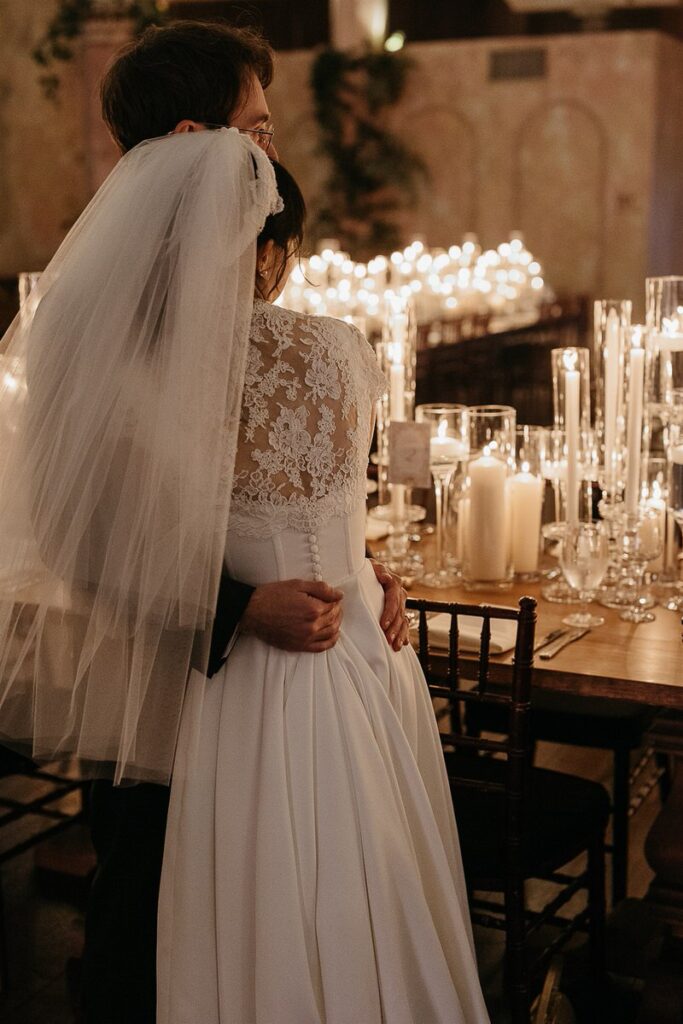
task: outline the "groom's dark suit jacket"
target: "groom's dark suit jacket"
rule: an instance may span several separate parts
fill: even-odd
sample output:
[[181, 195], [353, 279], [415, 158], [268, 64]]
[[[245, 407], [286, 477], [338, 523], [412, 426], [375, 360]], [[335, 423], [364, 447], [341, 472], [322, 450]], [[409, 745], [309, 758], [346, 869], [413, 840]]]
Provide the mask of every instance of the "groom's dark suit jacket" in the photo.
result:
[[226, 650], [255, 588], [232, 579], [224, 569], [222, 573], [219, 589], [216, 612], [211, 639], [210, 653], [207, 673], [208, 677], [212, 676], [220, 669], [227, 659]]

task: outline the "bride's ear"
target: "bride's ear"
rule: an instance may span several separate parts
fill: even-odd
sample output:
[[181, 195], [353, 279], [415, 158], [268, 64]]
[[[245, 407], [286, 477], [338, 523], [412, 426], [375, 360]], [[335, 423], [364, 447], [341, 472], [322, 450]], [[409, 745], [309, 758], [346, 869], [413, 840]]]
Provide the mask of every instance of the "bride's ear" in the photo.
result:
[[269, 240], [257, 248], [257, 266], [256, 271], [258, 277], [269, 277], [274, 265], [275, 245], [273, 238]]
[[190, 119], [184, 119], [179, 122], [172, 131], [167, 134], [188, 133], [206, 130], [204, 125]]

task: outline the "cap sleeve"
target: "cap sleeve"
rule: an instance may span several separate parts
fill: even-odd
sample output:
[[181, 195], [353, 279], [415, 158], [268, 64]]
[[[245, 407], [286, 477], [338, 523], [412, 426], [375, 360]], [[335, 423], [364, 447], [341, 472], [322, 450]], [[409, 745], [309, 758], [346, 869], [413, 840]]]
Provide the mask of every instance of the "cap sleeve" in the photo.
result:
[[374, 402], [383, 396], [388, 391], [388, 383], [385, 375], [380, 368], [375, 351], [363, 333], [354, 325], [348, 324], [349, 328], [353, 336], [353, 347], [358, 355], [365, 383], [368, 389], [370, 399]]

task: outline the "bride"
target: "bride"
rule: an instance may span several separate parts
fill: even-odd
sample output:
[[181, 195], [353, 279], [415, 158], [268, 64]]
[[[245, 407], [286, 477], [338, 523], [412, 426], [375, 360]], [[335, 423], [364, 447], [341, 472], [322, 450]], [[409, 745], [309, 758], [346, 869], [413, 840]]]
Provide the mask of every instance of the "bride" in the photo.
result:
[[457, 833], [435, 720], [425, 681], [411, 647], [393, 653], [378, 625], [384, 596], [364, 552], [365, 480], [375, 401], [386, 386], [368, 343], [356, 329], [334, 318], [301, 316], [275, 305], [303, 236], [304, 203], [296, 183], [280, 165], [274, 167], [284, 210], [269, 216], [258, 239], [256, 283], [225, 554], [230, 576], [253, 585], [292, 577], [324, 579], [343, 591], [344, 618], [337, 645], [320, 654], [287, 653], [243, 632], [225, 665], [212, 679], [193, 671], [183, 710], [173, 775], [160, 898], [158, 942], [158, 1024], [479, 1024], [489, 1021], [478, 979]]

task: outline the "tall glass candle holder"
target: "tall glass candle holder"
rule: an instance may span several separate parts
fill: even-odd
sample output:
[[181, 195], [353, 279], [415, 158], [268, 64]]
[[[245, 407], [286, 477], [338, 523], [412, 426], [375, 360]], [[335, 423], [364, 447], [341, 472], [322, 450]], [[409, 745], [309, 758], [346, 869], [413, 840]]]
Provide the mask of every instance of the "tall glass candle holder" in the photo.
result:
[[565, 482], [566, 506], [566, 518], [569, 525], [574, 526], [578, 523], [584, 464], [589, 456], [585, 449], [591, 437], [590, 414], [590, 378], [588, 349], [572, 347], [552, 350], [551, 354], [554, 412], [554, 428], [565, 432], [567, 456]]
[[544, 492], [544, 483], [542, 468], [547, 446], [547, 429], [542, 427], [525, 425], [516, 427], [515, 472], [509, 483], [510, 511], [511, 518], [510, 523], [513, 567], [516, 576], [523, 580], [530, 581], [538, 579], [538, 571], [541, 542], [541, 523]]
[[437, 588], [453, 586], [458, 582], [459, 574], [445, 563], [445, 536], [449, 515], [449, 496], [451, 480], [458, 467], [466, 462], [469, 450], [468, 414], [465, 406], [454, 404], [427, 404], [418, 406], [416, 410], [416, 421], [430, 424], [431, 429], [430, 450], [430, 466], [434, 480], [436, 513], [436, 563], [433, 571], [426, 574], [421, 581], [425, 585]]
[[516, 413], [511, 406], [469, 406], [468, 413], [470, 442], [465, 484], [461, 506], [463, 520], [463, 579], [467, 590], [505, 589], [511, 585], [513, 573], [510, 521], [510, 494], [509, 481], [514, 472]]
[[402, 422], [413, 419], [414, 413], [417, 332], [413, 300], [394, 292], [387, 292], [381, 339], [377, 347], [379, 363], [389, 382], [389, 389], [379, 404], [377, 423], [378, 499], [381, 507], [391, 502], [394, 509], [392, 518], [401, 518], [405, 513], [405, 486], [388, 484], [389, 448], [389, 425], [392, 420]]
[[664, 453], [668, 445], [667, 434], [672, 405], [677, 391], [683, 388], [683, 276], [671, 276], [646, 279], [646, 321], [649, 332], [647, 340], [648, 354], [646, 372], [646, 441], [648, 450], [656, 455]]
[[625, 423], [624, 394], [623, 390], [625, 333], [631, 322], [633, 303], [629, 300], [609, 300], [597, 300], [594, 304], [594, 336], [593, 359], [595, 382], [595, 428], [601, 468], [600, 482], [607, 503], [615, 503], [623, 486], [623, 452]]
[[631, 515], [635, 515], [640, 500], [642, 469], [645, 383], [645, 329], [640, 324], [627, 329], [625, 351], [626, 435], [626, 465], [624, 503], [626, 512]]
[[384, 522], [390, 528], [386, 551], [383, 555], [391, 568], [405, 578], [414, 578], [422, 569], [421, 559], [409, 551], [408, 524], [425, 519], [425, 508], [410, 504], [410, 493], [404, 485], [388, 483], [390, 455], [389, 448], [389, 428], [391, 422], [404, 422], [414, 419], [414, 409], [417, 329], [412, 299], [394, 292], [387, 292], [381, 342], [377, 346], [378, 361], [389, 382], [389, 389], [378, 405], [377, 430], [378, 504], [370, 511], [373, 517]]

